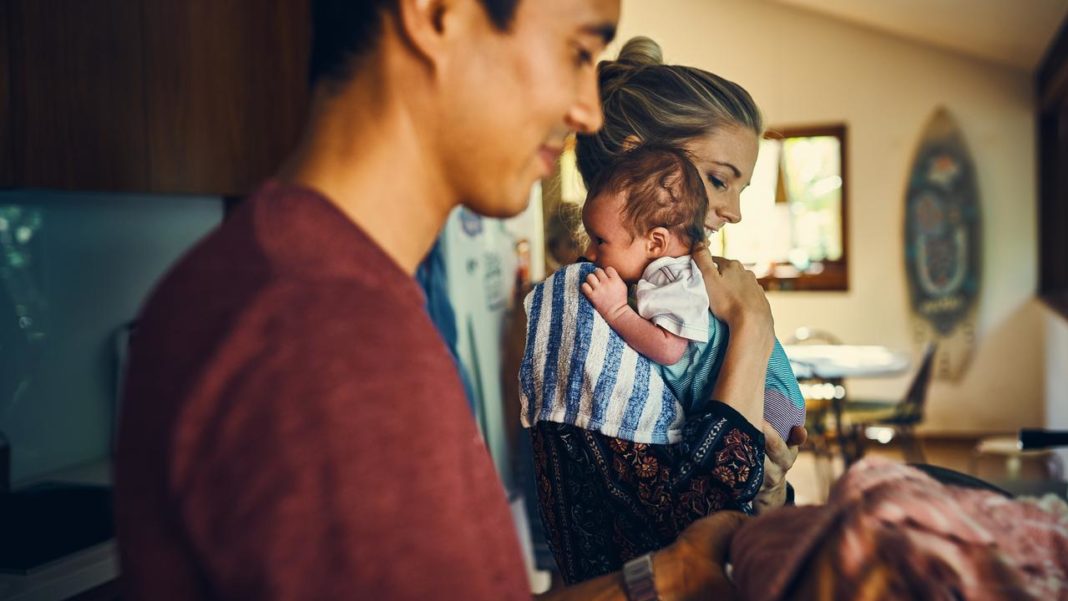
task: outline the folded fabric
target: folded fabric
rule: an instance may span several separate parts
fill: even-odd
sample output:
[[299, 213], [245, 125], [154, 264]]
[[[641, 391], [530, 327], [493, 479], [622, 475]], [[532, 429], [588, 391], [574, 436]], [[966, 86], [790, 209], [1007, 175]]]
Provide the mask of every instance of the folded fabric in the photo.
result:
[[569, 424], [617, 438], [643, 443], [668, 444], [680, 441], [684, 415], [681, 405], [664, 382], [659, 366], [632, 349], [608, 325], [581, 291], [581, 284], [596, 267], [591, 263], [578, 263], [562, 267], [533, 289], [523, 302], [528, 318], [526, 347], [520, 370], [521, 421], [527, 429], [539, 421]]
[[826, 506], [787, 507], [769, 513], [745, 525], [732, 539], [730, 550], [734, 581], [745, 599], [775, 600], [797, 599], [966, 600], [1011, 599], [1015, 600], [1068, 599], [1068, 505], [1052, 498], [1040, 502], [1011, 499], [994, 492], [943, 485], [915, 468], [873, 457], [857, 463], [836, 484]]

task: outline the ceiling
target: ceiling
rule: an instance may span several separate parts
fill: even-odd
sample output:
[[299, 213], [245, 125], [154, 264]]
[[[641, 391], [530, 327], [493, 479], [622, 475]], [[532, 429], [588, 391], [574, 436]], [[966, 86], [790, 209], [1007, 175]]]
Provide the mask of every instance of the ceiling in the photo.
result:
[[942, 47], [1001, 64], [1034, 71], [1068, 12], [1068, 0], [766, 0], [774, 3], [793, 6], [918, 41]]

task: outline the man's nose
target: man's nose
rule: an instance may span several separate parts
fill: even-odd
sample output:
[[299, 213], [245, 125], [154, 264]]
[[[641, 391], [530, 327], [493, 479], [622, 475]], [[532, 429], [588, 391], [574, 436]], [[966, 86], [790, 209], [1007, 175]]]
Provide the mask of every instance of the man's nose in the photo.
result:
[[591, 70], [591, 74], [580, 83], [577, 96], [565, 118], [567, 125], [571, 130], [581, 133], [587, 134], [595, 132], [601, 128], [604, 122], [604, 117], [599, 94], [596, 70]]

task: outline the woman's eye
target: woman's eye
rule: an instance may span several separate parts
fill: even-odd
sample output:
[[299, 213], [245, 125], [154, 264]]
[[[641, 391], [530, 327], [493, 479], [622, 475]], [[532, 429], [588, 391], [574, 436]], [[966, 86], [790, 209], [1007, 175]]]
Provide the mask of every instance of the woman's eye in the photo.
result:
[[715, 188], [720, 190], [728, 188], [727, 187], [726, 183], [722, 180], [713, 175], [709, 174], [708, 177], [709, 181], [713, 186]]

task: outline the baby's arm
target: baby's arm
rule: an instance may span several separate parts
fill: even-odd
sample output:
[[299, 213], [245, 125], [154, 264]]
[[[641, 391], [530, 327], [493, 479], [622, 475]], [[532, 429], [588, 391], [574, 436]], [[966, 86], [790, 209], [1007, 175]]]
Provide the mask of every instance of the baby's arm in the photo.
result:
[[588, 275], [581, 287], [583, 292], [612, 329], [620, 335], [625, 342], [641, 354], [662, 365], [673, 365], [681, 359], [687, 347], [689, 341], [666, 330], [643, 318], [627, 304], [627, 287], [614, 268], [608, 266], [607, 270], [597, 269]]

